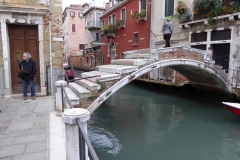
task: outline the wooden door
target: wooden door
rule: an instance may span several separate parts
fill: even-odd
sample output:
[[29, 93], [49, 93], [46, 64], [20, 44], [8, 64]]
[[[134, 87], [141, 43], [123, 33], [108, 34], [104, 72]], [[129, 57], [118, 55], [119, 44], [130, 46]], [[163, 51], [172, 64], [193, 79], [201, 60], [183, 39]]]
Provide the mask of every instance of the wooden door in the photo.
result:
[[[37, 26], [16, 25], [8, 25], [9, 36], [10, 48], [11, 69], [12, 83], [12, 90], [13, 94], [22, 93], [21, 81], [22, 80], [18, 78], [17, 74], [20, 70], [17, 61], [22, 61], [22, 56], [24, 52], [28, 52], [32, 55], [32, 59], [36, 62], [37, 72], [36, 76], [34, 80], [35, 84], [35, 88], [36, 92], [40, 92], [40, 79], [39, 68], [40, 70], [39, 63], [39, 57], [38, 28]], [[30, 92], [30, 88], [29, 91], [27, 92]]]

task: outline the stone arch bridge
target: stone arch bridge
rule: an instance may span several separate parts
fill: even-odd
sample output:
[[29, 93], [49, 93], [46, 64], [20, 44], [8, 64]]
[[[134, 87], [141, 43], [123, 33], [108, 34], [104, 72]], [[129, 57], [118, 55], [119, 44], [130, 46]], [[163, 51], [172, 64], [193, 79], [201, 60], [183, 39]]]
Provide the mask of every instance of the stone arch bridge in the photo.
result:
[[[115, 60], [109, 65], [98, 66], [96, 71], [87, 72], [81, 73], [81, 78], [87, 78], [85, 79], [77, 80], [74, 82], [68, 83], [66, 90], [73, 104], [88, 109], [91, 114], [107, 99], [114, 93], [125, 85], [149, 72], [153, 71], [159, 68], [168, 67], [178, 72], [185, 77], [192, 86], [197, 90], [203, 90], [207, 92], [211, 92], [220, 93], [230, 97], [233, 90], [232, 85], [227, 76], [221, 69], [221, 66], [215, 65], [213, 61], [204, 62], [205, 51], [184, 47], [169, 47], [171, 48], [152, 49], [148, 49], [125, 52], [124, 55], [126, 59]], [[100, 78], [96, 76], [100, 74]]]

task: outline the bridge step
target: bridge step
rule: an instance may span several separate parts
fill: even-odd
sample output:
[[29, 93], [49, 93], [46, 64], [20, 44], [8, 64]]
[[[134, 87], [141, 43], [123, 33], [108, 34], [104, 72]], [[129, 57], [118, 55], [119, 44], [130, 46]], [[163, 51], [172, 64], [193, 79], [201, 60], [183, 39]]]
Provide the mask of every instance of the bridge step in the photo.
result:
[[110, 64], [112, 65], [107, 65], [99, 66], [97, 67], [98, 71], [112, 73], [120, 74], [124, 74], [128, 73], [133, 72], [139, 69], [139, 67], [138, 66], [134, 66], [118, 65], [114, 65]]
[[81, 99], [79, 100], [87, 98], [91, 96], [92, 96], [92, 92], [83, 87], [78, 84], [74, 82], [73, 83], [69, 83], [68, 85], [71, 90]]
[[100, 78], [98, 77], [89, 78], [87, 79], [93, 82], [100, 81], [100, 82], [104, 82], [118, 79], [121, 79], [121, 75], [119, 74], [114, 74], [105, 72], [95, 71], [90, 71], [92, 72], [87, 72], [81, 73], [81, 77], [84, 78], [94, 76], [100, 75], [101, 76]]
[[77, 83], [83, 87], [91, 91], [100, 90], [101, 89], [101, 85], [93, 82], [86, 79], [83, 79], [75, 82]]
[[114, 65], [124, 65], [137, 66], [141, 66], [146, 64], [149, 63], [153, 62], [155, 60], [149, 59], [120, 59], [116, 60], [113, 60], [112, 63]]
[[70, 100], [73, 105], [79, 105], [80, 103], [79, 104], [79, 99], [77, 95], [68, 87], [65, 87], [66, 92]]

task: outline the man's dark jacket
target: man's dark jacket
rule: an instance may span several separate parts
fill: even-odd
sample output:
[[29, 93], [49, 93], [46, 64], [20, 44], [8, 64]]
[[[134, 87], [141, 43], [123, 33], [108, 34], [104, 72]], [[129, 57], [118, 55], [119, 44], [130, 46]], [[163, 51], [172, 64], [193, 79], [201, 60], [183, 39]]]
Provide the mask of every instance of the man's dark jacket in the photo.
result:
[[33, 62], [35, 61], [30, 58], [28, 61], [28, 62], [24, 60], [19, 63], [19, 68], [22, 70], [23, 74], [24, 75], [22, 79], [24, 80], [28, 80], [32, 81], [34, 80], [34, 76], [35, 76], [37, 71], [36, 64], [37, 63]]

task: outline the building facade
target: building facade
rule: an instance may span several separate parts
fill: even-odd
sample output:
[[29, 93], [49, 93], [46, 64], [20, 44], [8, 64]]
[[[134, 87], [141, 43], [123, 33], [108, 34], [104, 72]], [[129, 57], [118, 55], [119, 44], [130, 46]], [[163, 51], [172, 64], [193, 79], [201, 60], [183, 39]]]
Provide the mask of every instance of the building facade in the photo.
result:
[[102, 28], [101, 30], [102, 34], [102, 41], [104, 45], [102, 44], [103, 64], [109, 64], [113, 60], [122, 58], [122, 54], [124, 51], [144, 49], [145, 48], [149, 48], [150, 33], [151, 11], [151, 0], [132, 1], [126, 0], [120, 1], [114, 0], [110, 0], [110, 9], [103, 14], [101, 18]]
[[83, 15], [84, 15], [85, 24], [84, 29], [85, 27], [85, 37], [84, 39], [85, 43], [85, 47], [79, 60], [79, 66], [77, 66], [77, 68], [85, 70], [91, 70], [95, 68], [97, 66], [102, 64], [101, 47], [101, 38], [100, 34], [101, 24], [100, 18], [105, 11], [106, 11], [105, 7], [105, 3], [103, 3], [100, 1], [93, 0], [92, 3], [87, 3], [83, 4], [84, 11]]
[[[16, 94], [22, 93], [21, 82], [17, 75], [19, 71], [18, 64], [17, 62], [22, 60], [23, 52], [28, 52], [32, 54], [32, 59], [36, 62], [37, 68], [37, 74], [34, 81], [36, 88], [37, 95], [46, 95], [48, 90], [50, 91], [51, 86], [58, 78], [62, 71], [62, 19], [61, 15], [62, 10], [61, 6], [63, 1], [59, 0], [43, 0], [39, 1], [35, 0], [14, 0], [8, 1], [0, 0], [1, 24], [1, 38], [0, 49], [1, 53], [0, 60], [0, 96], [3, 97], [9, 98]], [[52, 69], [52, 75], [47, 76], [46, 70], [50, 65]], [[49, 85], [45, 85], [47, 81]]]
[[[199, 49], [206, 50], [211, 46], [213, 50], [212, 60], [215, 61], [215, 64], [220, 65], [231, 78], [233, 74], [233, 70], [239, 70], [239, 62], [240, 58], [239, 53], [239, 44], [240, 40], [239, 36], [240, 4], [239, 0], [218, 0], [206, 2], [211, 4], [204, 4], [204, 1], [198, 0], [199, 4], [195, 4], [195, 0], [182, 0], [183, 4], [179, 4], [179, 0], [152, 0], [152, 16], [151, 33], [152, 31], [150, 42], [152, 48], [160, 48], [164, 46], [165, 42], [163, 39], [162, 28], [164, 21], [166, 17], [172, 18], [173, 31], [171, 39], [171, 46], [185, 46]], [[183, 10], [178, 9], [180, 5], [184, 6]], [[214, 2], [218, 2], [219, 6], [215, 5]], [[211, 11], [217, 11], [218, 14], [213, 14], [215, 13]], [[159, 10], [159, 8], [163, 8], [163, 10]], [[175, 15], [173, 19], [171, 15]], [[212, 6], [208, 8], [207, 6]]]
[[67, 58], [73, 56], [71, 57], [79, 56], [81, 55], [85, 47], [84, 39], [85, 37], [85, 32], [84, 25], [85, 27], [84, 15], [83, 17], [84, 10], [82, 7], [82, 5], [71, 5], [68, 7], [66, 7], [63, 13], [63, 38], [64, 36], [63, 45], [63, 50], [65, 63], [67, 63]]

